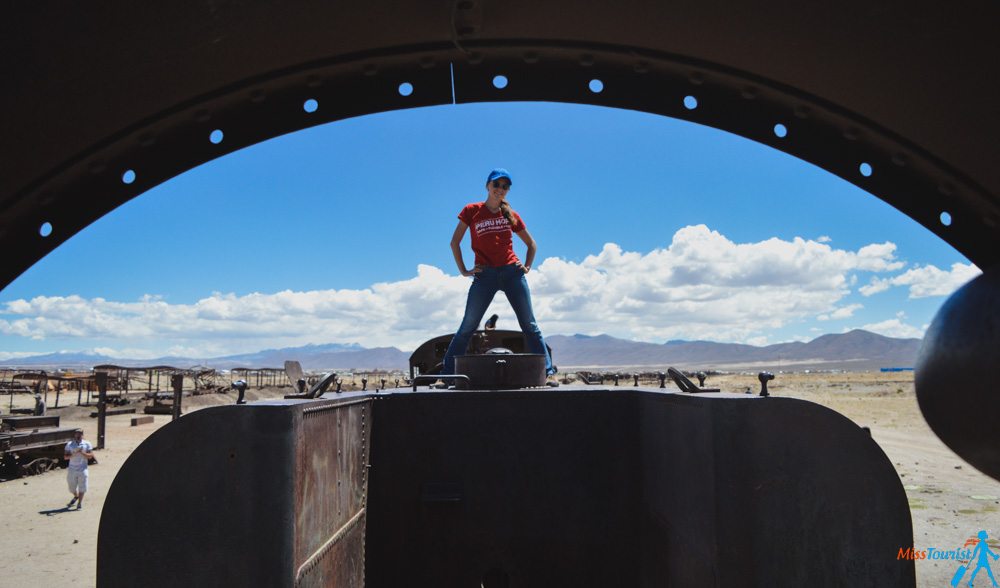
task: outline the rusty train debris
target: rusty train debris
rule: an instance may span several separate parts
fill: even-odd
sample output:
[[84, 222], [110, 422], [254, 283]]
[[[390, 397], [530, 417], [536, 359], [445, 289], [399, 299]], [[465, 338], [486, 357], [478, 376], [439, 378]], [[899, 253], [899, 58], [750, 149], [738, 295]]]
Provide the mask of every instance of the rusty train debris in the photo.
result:
[[60, 427], [60, 417], [55, 415], [43, 416], [0, 416], [0, 475], [7, 477], [39, 474], [60, 466], [63, 460], [63, 449], [66, 443], [73, 439], [75, 428]]
[[[882, 556], [913, 540], [905, 493], [891, 463], [864, 430], [830, 410], [806, 401], [725, 393], [691, 394], [655, 388], [568, 386], [559, 389], [439, 390], [326, 393], [315, 399], [273, 401], [203, 409], [155, 432], [126, 462], [111, 488], [102, 516], [98, 550], [98, 582], [101, 587], [197, 585], [325, 586], [472, 585], [501, 578], [511, 586], [574, 585], [789, 585], [855, 585], [876, 577], [882, 585], [913, 586], [913, 562]], [[209, 563], [202, 557], [209, 550], [227, 555]], [[182, 468], [189, 483], [171, 483]], [[178, 452], [188, 456], [182, 463], [168, 458]], [[816, 553], [852, 555], [816, 558]], [[139, 539], [157, 536], [156, 546]], [[131, 524], [142, 512], [143, 526]]]

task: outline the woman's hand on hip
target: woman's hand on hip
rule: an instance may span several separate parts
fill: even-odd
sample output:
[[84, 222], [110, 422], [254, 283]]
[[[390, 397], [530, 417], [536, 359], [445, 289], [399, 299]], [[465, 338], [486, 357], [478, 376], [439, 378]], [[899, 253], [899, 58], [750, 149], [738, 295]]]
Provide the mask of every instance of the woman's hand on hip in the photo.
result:
[[468, 277], [473, 277], [484, 269], [481, 267], [483, 266], [477, 265], [470, 270], [462, 271], [462, 275]]
[[530, 269], [531, 269], [530, 266], [527, 266], [519, 262], [516, 264], [519, 269], [525, 274], [529, 273]]

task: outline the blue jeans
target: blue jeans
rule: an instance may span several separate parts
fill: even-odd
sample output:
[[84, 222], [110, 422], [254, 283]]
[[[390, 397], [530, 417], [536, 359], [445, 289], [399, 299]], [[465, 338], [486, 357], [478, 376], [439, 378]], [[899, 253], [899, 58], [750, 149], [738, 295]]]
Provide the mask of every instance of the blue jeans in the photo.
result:
[[497, 292], [502, 290], [510, 303], [526, 340], [529, 353], [544, 354], [547, 374], [554, 373], [551, 359], [539, 328], [534, 317], [527, 281], [522, 270], [515, 265], [509, 265], [498, 267], [486, 267], [474, 277], [468, 295], [464, 318], [445, 355], [442, 374], [455, 374], [455, 356], [465, 354], [470, 340]]

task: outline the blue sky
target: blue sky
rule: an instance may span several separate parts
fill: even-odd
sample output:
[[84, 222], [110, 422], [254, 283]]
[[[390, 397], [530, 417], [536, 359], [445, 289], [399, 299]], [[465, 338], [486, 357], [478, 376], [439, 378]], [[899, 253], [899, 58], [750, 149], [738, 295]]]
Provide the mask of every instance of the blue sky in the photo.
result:
[[[515, 180], [509, 199], [540, 246], [534, 270], [528, 277], [543, 334], [602, 333], [639, 340], [700, 339], [767, 344], [863, 327], [892, 336], [920, 336], [949, 292], [979, 272], [969, 261], [923, 227], [863, 190], [794, 157], [722, 131], [660, 116], [591, 106], [542, 103], [446, 105], [385, 113], [315, 127], [235, 152], [166, 182], [117, 209], [63, 244], [0, 293], [0, 358], [62, 350], [95, 350], [118, 357], [154, 357], [170, 353], [204, 357], [309, 343], [337, 342], [411, 349], [424, 339], [454, 330], [460, 320], [468, 281], [458, 275], [448, 244], [461, 206], [484, 198], [484, 179], [492, 167], [506, 166]], [[504, 327], [517, 327], [502, 295], [493, 303]], [[473, 263], [466, 237], [466, 263]]]

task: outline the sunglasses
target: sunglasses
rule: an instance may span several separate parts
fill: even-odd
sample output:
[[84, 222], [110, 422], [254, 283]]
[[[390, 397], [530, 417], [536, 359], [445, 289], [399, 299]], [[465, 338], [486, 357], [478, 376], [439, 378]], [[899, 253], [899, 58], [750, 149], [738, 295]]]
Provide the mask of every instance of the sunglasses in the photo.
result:
[[491, 183], [492, 187], [500, 189], [509, 190], [512, 184], [502, 182], [498, 180], [493, 180]]

